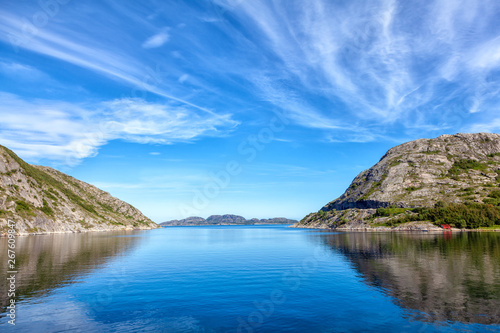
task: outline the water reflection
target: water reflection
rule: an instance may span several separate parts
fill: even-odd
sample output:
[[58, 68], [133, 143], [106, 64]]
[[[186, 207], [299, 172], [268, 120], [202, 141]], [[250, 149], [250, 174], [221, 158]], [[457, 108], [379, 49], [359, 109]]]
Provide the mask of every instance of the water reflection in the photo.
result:
[[367, 283], [383, 290], [394, 298], [399, 305], [407, 310], [407, 315], [414, 319], [429, 321], [456, 321], [487, 324], [500, 323], [500, 233], [461, 233], [452, 235], [403, 233], [352, 233], [326, 234], [318, 233], [321, 241], [342, 254], [349, 260]]
[[[99, 267], [112, 258], [118, 255], [122, 255], [138, 245], [141, 238], [133, 236], [143, 231], [116, 231], [112, 232], [72, 234], [58, 234], [35, 236], [17, 237], [16, 244], [16, 268], [18, 272], [16, 276], [16, 303], [24, 299], [41, 296], [48, 293], [52, 290], [65, 284], [73, 283], [92, 270]], [[3, 236], [0, 240], [0, 258], [6, 258], [0, 262], [1, 272], [7, 272], [7, 238]], [[4, 313], [9, 300], [7, 293], [3, 292], [0, 295], [0, 313]], [[0, 291], [8, 290], [6, 278], [0, 280]]]

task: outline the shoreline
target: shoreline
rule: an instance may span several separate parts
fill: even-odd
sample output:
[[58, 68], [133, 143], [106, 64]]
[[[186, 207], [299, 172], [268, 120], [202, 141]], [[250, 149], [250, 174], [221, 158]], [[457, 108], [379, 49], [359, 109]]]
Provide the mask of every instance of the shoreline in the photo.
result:
[[426, 229], [423, 225], [413, 226], [408, 226], [386, 227], [382, 226], [372, 227], [368, 226], [352, 227], [346, 227], [334, 228], [317, 225], [311, 226], [294, 224], [290, 226], [291, 228], [304, 229], [308, 229], [325, 230], [343, 232], [411, 232], [432, 233], [451, 232], [455, 233], [460, 232], [500, 232], [500, 229], [460, 229], [456, 228], [448, 229], [443, 229], [434, 225], [429, 225]]
[[[159, 229], [160, 227], [159, 225], [158, 227], [152, 228], [134, 228], [112, 229], [97, 229], [77, 230], [73, 230], [51, 231], [38, 232], [28, 233], [15, 233], [15, 236], [37, 236], [41, 235], [64, 234], [75, 234], [79, 233], [100, 232], [125, 231], [142, 230], [150, 230]], [[4, 237], [8, 237], [9, 233], [2, 233], [1, 235], [0, 233], [0, 238]]]
[[175, 225], [158, 225], [161, 227], [176, 227], [203, 226], [245, 226], [264, 225], [292, 225], [294, 224], [286, 223], [256, 223], [252, 224], [193, 224], [185, 225], [187, 224]]
[[[173, 227], [201, 227], [205, 226], [209, 227], [226, 226], [261, 226], [265, 225], [274, 226], [284, 226], [289, 225], [288, 228], [305, 229], [324, 230], [340, 232], [408, 232], [431, 233], [454, 232], [452, 233], [463, 232], [500, 232], [500, 229], [460, 229], [454, 228], [447, 230], [433, 225], [431, 228], [413, 227], [386, 227], [382, 226], [372, 227], [367, 226], [335, 228], [317, 225], [312, 226], [292, 224], [291, 225], [287, 224], [218, 224], [214, 225], [179, 225], [163, 226], [159, 225], [155, 228], [134, 228], [112, 229], [100, 229], [78, 230], [51, 231], [47, 232], [23, 233], [16, 233], [15, 236], [34, 236], [60, 234], [71, 234], [95, 232], [131, 231], [138, 230], [150, 230]], [[0, 238], [8, 237], [8, 233], [0, 233]]]

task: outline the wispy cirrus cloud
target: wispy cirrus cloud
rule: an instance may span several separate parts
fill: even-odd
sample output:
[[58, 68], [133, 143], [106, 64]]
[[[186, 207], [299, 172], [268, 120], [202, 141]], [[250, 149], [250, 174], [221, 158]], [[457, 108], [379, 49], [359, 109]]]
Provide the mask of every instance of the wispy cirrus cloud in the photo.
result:
[[[65, 6], [63, 12], [20, 47], [84, 69], [150, 95], [161, 96], [188, 109], [195, 108], [212, 116], [230, 111], [235, 113], [258, 109], [263, 113], [279, 108], [294, 125], [320, 133], [321, 140], [338, 141], [367, 141], [391, 136], [390, 132], [461, 130], [467, 126], [462, 115], [455, 121], [449, 121], [453, 114], [475, 114], [494, 113], [494, 107], [499, 101], [500, 36], [498, 20], [500, 7], [497, 1], [437, 0], [416, 4], [397, 0], [353, 1], [345, 2], [318, 0], [307, 1], [216, 0], [194, 5], [184, 2], [172, 2], [162, 5], [152, 2], [91, 3]], [[11, 36], [23, 36], [23, 13], [20, 4], [17, 11], [0, 10], [0, 40], [8, 44]], [[110, 23], [85, 24], [93, 13], [105, 14]]]
[[219, 136], [238, 125], [229, 115], [219, 116], [209, 115], [196, 109], [149, 102], [139, 99], [120, 99], [94, 103], [78, 104], [49, 100], [25, 100], [13, 94], [0, 93], [1, 104], [0, 109], [0, 143], [15, 150], [22, 156], [33, 161], [43, 158], [50, 159], [72, 165], [84, 158], [96, 155], [99, 148], [111, 140], [121, 139], [129, 142], [167, 144], [178, 142], [190, 142], [204, 136]]
[[500, 131], [500, 118], [496, 118], [484, 123], [477, 123], [470, 126], [469, 131], [472, 132], [496, 132]]
[[[100, 74], [127, 85], [171, 100], [210, 113], [214, 113], [209, 109], [195, 104], [180, 97], [175, 96], [168, 92], [160, 82], [164, 71], [158, 66], [152, 66], [144, 64], [138, 58], [131, 55], [126, 55], [118, 49], [114, 50], [97, 39], [92, 39], [85, 35], [73, 32], [66, 34], [47, 29], [41, 30], [36, 33], [36, 38], [31, 37], [25, 42], [20, 44], [21, 48], [52, 57]], [[24, 30], [25, 21], [18, 17], [0, 11], [0, 39], [7, 43], [11, 43], [13, 38], [26, 38]], [[161, 35], [158, 39], [153, 39], [150, 43], [151, 47], [166, 37]]]
[[216, 136], [225, 134], [217, 130], [220, 128], [231, 129], [238, 125], [238, 122], [231, 119], [231, 115], [208, 115], [193, 108], [179, 107], [173, 107], [165, 104], [153, 103], [149, 103], [139, 99], [132, 99], [128, 98], [115, 100], [101, 103], [102, 109], [100, 113], [100, 117], [105, 120], [107, 125], [111, 128], [110, 133], [112, 137], [121, 138], [132, 142], [168, 144], [181, 141], [189, 141], [201, 136], [208, 135], [212, 135]]
[[[330, 128], [330, 132], [338, 132], [340, 127], [353, 130], [353, 139], [368, 128], [376, 132], [394, 124], [413, 127], [418, 123], [425, 128], [439, 128], [446, 120], [450, 108], [460, 108], [467, 112], [491, 112], [491, 103], [497, 99], [498, 76], [494, 74], [500, 67], [499, 38], [497, 19], [500, 12], [500, 5], [492, 1], [433, 1], [417, 7], [397, 0], [385, 0], [372, 2], [354, 1], [342, 3], [317, 0], [308, 2], [291, 1], [279, 4], [255, 0], [236, 3], [223, 1], [216, 2], [237, 18], [248, 30], [255, 29], [259, 35], [251, 40], [280, 60], [274, 69], [267, 69], [268, 82], [263, 86], [261, 77], [253, 81], [258, 92], [264, 99], [288, 112], [292, 119], [303, 125], [314, 128], [326, 128], [325, 124], [334, 123], [340, 126]], [[323, 109], [313, 103], [319, 96], [332, 103]], [[357, 125], [351, 126], [345, 122], [346, 116]], [[296, 97], [299, 90], [302, 96], [299, 101]], [[368, 139], [378, 135], [362, 135]], [[419, 119], [408, 123], [407, 119]], [[271, 93], [280, 90], [281, 94]]]
[[20, 76], [34, 80], [41, 78], [47, 79], [48, 76], [32, 66], [27, 65], [16, 62], [10, 61], [9, 62], [0, 60], [0, 73], [5, 76], [10, 77], [18, 77]]
[[168, 42], [168, 41], [170, 37], [167, 27], [160, 32], [148, 38], [142, 45], [142, 47], [148, 49], [161, 47], [163, 45]]

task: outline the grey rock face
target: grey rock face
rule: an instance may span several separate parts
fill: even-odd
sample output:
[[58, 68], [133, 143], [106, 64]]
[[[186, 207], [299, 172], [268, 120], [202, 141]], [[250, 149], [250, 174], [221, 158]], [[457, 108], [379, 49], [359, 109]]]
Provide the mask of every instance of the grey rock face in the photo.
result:
[[[390, 149], [373, 167], [360, 173], [341, 196], [325, 205], [320, 211], [328, 212], [332, 219], [338, 219], [341, 214], [345, 224], [366, 217], [364, 210], [373, 210], [380, 207], [394, 206], [403, 208], [426, 207], [432, 207], [436, 202], [441, 201], [451, 203], [463, 203], [469, 201], [481, 203], [486, 198], [493, 188], [498, 188], [500, 181], [500, 134], [483, 133], [467, 134], [461, 133], [454, 135], [443, 135], [434, 139], [421, 139], [405, 143]], [[315, 220], [316, 214], [311, 214], [299, 224], [305, 225], [311, 220]]]
[[15, 229], [18, 234], [29, 234], [63, 232], [74, 232], [131, 229], [149, 229], [159, 227], [134, 207], [89, 184], [85, 183], [49, 167], [31, 165], [25, 162], [7, 148], [0, 146], [0, 233], [5, 234], [8, 229], [8, 220], [14, 221], [16, 225]]

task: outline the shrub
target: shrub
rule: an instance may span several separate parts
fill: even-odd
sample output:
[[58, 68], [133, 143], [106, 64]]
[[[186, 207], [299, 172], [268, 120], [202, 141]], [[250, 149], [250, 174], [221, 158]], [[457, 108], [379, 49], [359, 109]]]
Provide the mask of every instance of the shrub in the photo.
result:
[[41, 211], [45, 213], [46, 215], [53, 216], [54, 212], [50, 207], [45, 199], [43, 199], [43, 208], [42, 206]]
[[323, 220], [326, 219], [327, 213], [325, 211], [321, 210], [319, 210], [317, 214], [318, 218], [323, 219]]
[[418, 214], [404, 216], [398, 219], [399, 222], [422, 221], [430, 221], [437, 225], [444, 224], [449, 224], [461, 228], [475, 228], [492, 226], [500, 223], [500, 207], [490, 204], [469, 203], [465, 204], [451, 204], [443, 206], [436, 206], [433, 208], [417, 208], [413, 210]]
[[448, 172], [449, 176], [457, 176], [466, 171], [471, 169], [485, 171], [486, 169], [486, 165], [477, 161], [469, 159], [462, 159], [460, 160], [455, 162]]
[[374, 217], [386, 217], [390, 215], [388, 211], [388, 209], [381, 207], [379, 208], [377, 208], [376, 213], [375, 212]]
[[445, 207], [446, 205], [446, 203], [442, 201], [437, 201], [434, 206], [436, 208]]
[[488, 197], [498, 199], [500, 199], [500, 190], [494, 190], [490, 192], [488, 196]]
[[27, 212], [31, 211], [31, 206], [30, 208], [29, 204], [22, 200], [17, 200], [16, 202], [15, 200], [16, 206], [16, 212]]
[[15, 201], [16, 205], [16, 209], [15, 207], [16, 212], [22, 215], [32, 216], [36, 216], [31, 207], [29, 204], [22, 200], [17, 200]]
[[456, 221], [454, 225], [455, 225], [456, 229], [457, 228], [463, 229], [467, 227], [467, 223], [464, 219], [460, 219]]

